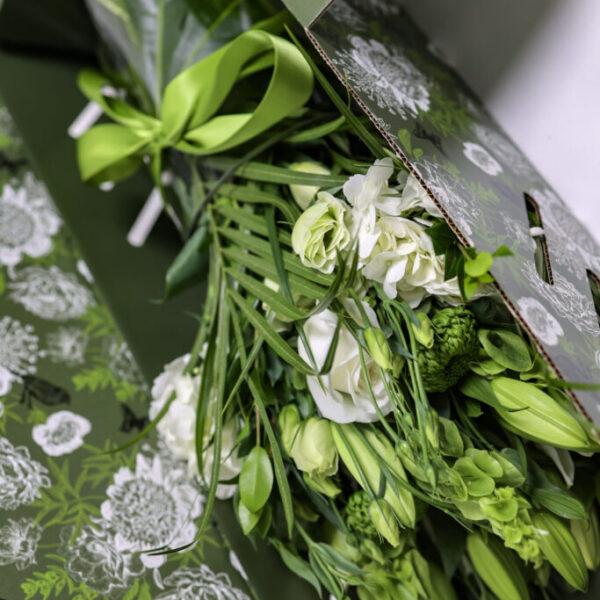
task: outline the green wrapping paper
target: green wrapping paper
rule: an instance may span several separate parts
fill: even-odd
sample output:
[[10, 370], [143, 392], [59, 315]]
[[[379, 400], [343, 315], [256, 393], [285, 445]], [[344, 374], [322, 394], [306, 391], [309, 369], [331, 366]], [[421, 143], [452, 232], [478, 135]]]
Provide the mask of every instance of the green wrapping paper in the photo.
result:
[[44, 187], [23, 158], [21, 142], [6, 108], [0, 104], [0, 129], [3, 164], [0, 175], [0, 259], [3, 287], [0, 297], [0, 593], [2, 598], [119, 598], [196, 598], [202, 588], [231, 599], [249, 599], [249, 591], [240, 574], [231, 567], [240, 564], [217, 529], [208, 531], [204, 556], [197, 548], [185, 554], [152, 556], [137, 552], [169, 543], [186, 544], [194, 539], [195, 520], [202, 513], [204, 494], [188, 479], [185, 467], [173, 460], [152, 434], [142, 444], [119, 453], [106, 453], [108, 449], [124, 444], [145, 426], [148, 388], [70, 232]]
[[[67, 129], [86, 103], [76, 86], [77, 73], [86, 65], [84, 53], [78, 61], [75, 54], [38, 57], [32, 52], [20, 52], [12, 43], [0, 53], [0, 90], [23, 141], [21, 145], [38, 177], [44, 181], [60, 213], [61, 231], [69, 231], [67, 249], [43, 257], [49, 269], [59, 255], [72, 264], [71, 274], [82, 286], [86, 282], [75, 266], [81, 256], [94, 277], [93, 291], [95, 306], [102, 305], [115, 335], [125, 339], [146, 390], [166, 362], [186, 352], [193, 340], [195, 323], [193, 315], [200, 312], [203, 290], [189, 292], [168, 303], [159, 302], [164, 293], [164, 274], [179, 248], [178, 234], [166, 219], [159, 221], [145, 246], [136, 250], [126, 243], [126, 235], [153, 186], [144, 174], [127, 181], [108, 194], [82, 184], [77, 167], [74, 142], [67, 136]], [[165, 578], [181, 559], [193, 571], [171, 579], [162, 589], [157, 585], [153, 567], [128, 580], [130, 587], [115, 587], [113, 598], [121, 598], [132, 589], [130, 598], [202, 598], [189, 581], [198, 585], [207, 569], [218, 575], [215, 589], [224, 582], [233, 586], [228, 598], [280, 598], [312, 598], [315, 594], [301, 581], [289, 573], [272, 549], [252, 547], [240, 530], [229, 503], [219, 501], [213, 514], [219, 525], [209, 533], [215, 542], [206, 541], [204, 559], [195, 551], [184, 554], [165, 570]], [[69, 461], [69, 484], [75, 486], [83, 470], [83, 459], [98, 453], [109, 440], [115, 447], [132, 439], [139, 430], [119, 431], [124, 419], [120, 401], [114, 388], [102, 379], [88, 382], [95, 390], [76, 390], [73, 380], [78, 370], [62, 367], [48, 356], [40, 362], [35, 374], [54, 386], [68, 391], [72, 404], [39, 408], [39, 402], [33, 402], [38, 420], [64, 407], [90, 422], [93, 432], [83, 439], [97, 450], [78, 449]], [[9, 600], [23, 597], [40, 598], [51, 588], [58, 598], [104, 598], [101, 594], [85, 591], [65, 567], [58, 576], [51, 565], [60, 566], [61, 522], [49, 524], [56, 515], [57, 509], [41, 518], [42, 532], [34, 562], [19, 570], [13, 560], [0, 567], [0, 597]], [[32, 439], [32, 418], [26, 404], [20, 404], [23, 384], [16, 379], [3, 419], [10, 419], [1, 435], [10, 441], [11, 451], [39, 464], [43, 483], [40, 494], [53, 490], [58, 471], [53, 475], [42, 450]], [[105, 479], [92, 490], [95, 502], [84, 503], [82, 518], [97, 517], [120, 461], [129, 456], [131, 474], [136, 474], [136, 448], [112, 457], [114, 469], [105, 468]], [[10, 511], [0, 510], [0, 527], [18, 527], [10, 522], [23, 518], [34, 520], [43, 508], [27, 504]], [[0, 317], [25, 319], [26, 312], [21, 305], [10, 300], [10, 290], [0, 297]], [[251, 581], [248, 587], [229, 562], [229, 547], [233, 547]], [[141, 394], [132, 410], [136, 419], [143, 419], [149, 405]], [[45, 350], [46, 331], [40, 332], [37, 348]], [[58, 456], [55, 464], [64, 469], [65, 460]], [[2, 183], [12, 176], [2, 169]], [[19, 168], [23, 159], [15, 156]], [[105, 380], [113, 378], [104, 370]], [[120, 559], [115, 557], [115, 573]], [[68, 320], [65, 326], [77, 325]]]

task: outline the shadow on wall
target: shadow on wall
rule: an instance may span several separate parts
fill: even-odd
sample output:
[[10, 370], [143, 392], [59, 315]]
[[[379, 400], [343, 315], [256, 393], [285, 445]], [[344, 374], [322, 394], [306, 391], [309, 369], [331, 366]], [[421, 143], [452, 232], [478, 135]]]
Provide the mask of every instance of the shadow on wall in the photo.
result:
[[487, 97], [516, 59], [525, 46], [538, 25], [542, 24], [547, 14], [558, 4], [560, 0], [504, 0], [495, 2], [476, 0], [402, 0], [402, 4], [428, 36], [450, 65], [458, 67], [461, 74], [479, 96]]

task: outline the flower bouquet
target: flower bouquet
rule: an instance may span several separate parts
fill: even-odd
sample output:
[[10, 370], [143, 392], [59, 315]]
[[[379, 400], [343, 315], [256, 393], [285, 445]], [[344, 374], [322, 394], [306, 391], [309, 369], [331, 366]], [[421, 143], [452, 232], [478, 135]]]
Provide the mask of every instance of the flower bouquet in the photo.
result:
[[[278, 551], [285, 566], [315, 588], [341, 599], [563, 598], [569, 589], [586, 590], [589, 572], [600, 565], [596, 452], [600, 449], [597, 428], [573, 405], [574, 388], [596, 395], [598, 386], [564, 381], [548, 361], [535, 326], [526, 327], [491, 274], [515, 253], [506, 243], [490, 251], [475, 249], [448, 216], [435, 192], [367, 118], [355, 111], [343, 93], [331, 83], [315, 53], [293, 33], [290, 15], [267, 2], [199, 5], [180, 1], [118, 3], [90, 0], [90, 8], [114, 55], [102, 73], [84, 70], [79, 81], [82, 92], [112, 120], [92, 127], [78, 139], [79, 164], [83, 180], [98, 184], [126, 179], [146, 163], [164, 207], [182, 236], [182, 250], [166, 275], [166, 299], [193, 285], [206, 291], [196, 339], [189, 353], [168, 364], [152, 385], [151, 423], [132, 443], [155, 427], [169, 449], [206, 488], [206, 507], [199, 524], [200, 537], [217, 499], [231, 499], [240, 528], [252, 540], [264, 539]], [[502, 172], [501, 164], [472, 143], [464, 154], [492, 177]], [[412, 102], [395, 95], [398, 111], [419, 112], [430, 100], [413, 84]], [[552, 347], [565, 331], [549, 314], [545, 322], [547, 343]], [[532, 250], [544, 270], [544, 246]], [[520, 312], [536, 313], [533, 296]], [[186, 550], [181, 547], [151, 550], [156, 553]]]

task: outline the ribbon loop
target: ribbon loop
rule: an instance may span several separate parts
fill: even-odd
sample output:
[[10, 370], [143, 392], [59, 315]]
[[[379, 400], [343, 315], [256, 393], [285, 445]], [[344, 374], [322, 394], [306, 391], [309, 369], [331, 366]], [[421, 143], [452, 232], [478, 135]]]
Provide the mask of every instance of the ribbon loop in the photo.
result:
[[[262, 133], [283, 119], [296, 114], [309, 98], [313, 88], [313, 76], [310, 67], [295, 46], [286, 40], [261, 30], [250, 30], [178, 75], [166, 86], [159, 118], [144, 113], [120, 98], [105, 94], [103, 90], [108, 82], [98, 73], [87, 70], [82, 72], [79, 78], [80, 89], [91, 100], [96, 101], [115, 123], [96, 125], [78, 139], [78, 156], [80, 171], [84, 181], [94, 183], [124, 179], [135, 172], [141, 164], [144, 155], [151, 155], [153, 165], [160, 165], [162, 151], [169, 146], [197, 156], [222, 152], [244, 143]], [[266, 69], [273, 69], [267, 89], [253, 112], [221, 115], [217, 113], [240, 79]], [[161, 175], [152, 169], [154, 178]]]

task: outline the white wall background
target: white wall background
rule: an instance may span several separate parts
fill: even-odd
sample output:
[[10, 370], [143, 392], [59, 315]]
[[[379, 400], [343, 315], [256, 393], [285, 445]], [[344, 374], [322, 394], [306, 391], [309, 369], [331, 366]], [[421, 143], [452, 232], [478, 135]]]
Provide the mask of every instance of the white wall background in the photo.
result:
[[406, 7], [447, 59], [482, 98], [495, 117], [572, 209], [574, 213], [600, 241], [600, 0], [403, 0]]

